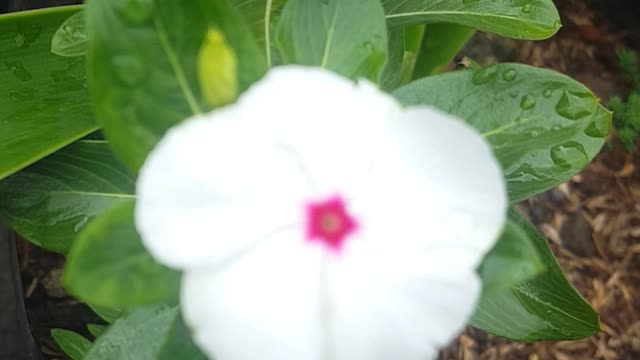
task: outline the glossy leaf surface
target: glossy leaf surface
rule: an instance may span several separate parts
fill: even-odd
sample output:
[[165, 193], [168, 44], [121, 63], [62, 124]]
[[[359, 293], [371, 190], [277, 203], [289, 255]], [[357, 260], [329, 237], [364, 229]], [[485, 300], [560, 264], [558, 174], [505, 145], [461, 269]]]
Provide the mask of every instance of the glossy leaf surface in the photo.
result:
[[51, 329], [51, 335], [56, 343], [71, 360], [83, 360], [85, 355], [91, 347], [92, 343], [81, 335], [72, 331], [61, 329]]
[[496, 292], [483, 293], [471, 321], [472, 325], [496, 335], [520, 341], [563, 340], [581, 339], [592, 335], [601, 329], [598, 315], [571, 285], [566, 279], [558, 263], [541, 234], [519, 214], [512, 209], [509, 214], [510, 220], [526, 233], [533, 242], [547, 270], [533, 279], [522, 282], [512, 288]]
[[158, 307], [137, 308], [126, 316], [115, 321], [102, 336], [97, 339], [92, 347], [83, 360], [157, 360], [159, 352], [163, 346], [167, 336], [175, 319], [179, 316], [178, 308]]
[[510, 201], [514, 203], [551, 188], [568, 180], [587, 165], [601, 149], [611, 128], [611, 114], [600, 105], [596, 96], [581, 84], [563, 75], [552, 71], [519, 64], [501, 64], [475, 70], [459, 71], [430, 77], [415, 81], [395, 91], [395, 95], [404, 105], [430, 105], [461, 118], [479, 131], [491, 145], [497, 158], [502, 166], [507, 182]]
[[167, 129], [193, 115], [209, 110], [198, 83], [197, 56], [209, 29], [213, 28], [224, 33], [227, 44], [232, 48], [238, 59], [238, 82], [241, 90], [245, 89], [253, 82], [262, 76], [266, 68], [266, 62], [248, 27], [239, 13], [224, 0], [162, 1], [158, 0], [128, 1], [94, 0], [89, 2], [86, 9], [89, 33], [91, 39], [88, 66], [89, 81], [98, 119], [116, 152], [133, 170], [137, 171], [149, 152]]
[[387, 33], [383, 10], [379, 0], [329, 0], [325, 1], [311, 0], [289, 0], [284, 8], [277, 26], [276, 39], [284, 63], [320, 66], [334, 71], [349, 78], [364, 77], [377, 82], [384, 66], [387, 53]]
[[84, 11], [79, 11], [67, 19], [54, 34], [51, 44], [51, 51], [55, 54], [68, 57], [82, 56], [87, 54], [89, 45], [85, 19], [85, 15]]
[[85, 63], [83, 58], [64, 58], [50, 52], [52, 35], [66, 19], [77, 12], [81, 7], [72, 6], [10, 14], [0, 16], [0, 111], [0, 180], [88, 134], [95, 131], [98, 127], [93, 117], [86, 85]]
[[509, 288], [525, 280], [528, 280], [545, 271], [545, 266], [532, 239], [527, 232], [520, 227], [520, 225], [512, 220], [509, 220], [505, 225], [502, 234], [495, 245], [485, 257], [478, 271], [482, 280], [483, 288], [483, 293], [488, 294], [497, 291]]
[[552, 0], [408, 0], [404, 1], [390, 0], [382, 0], [385, 10], [388, 23], [393, 26], [423, 23], [453, 23], [508, 37], [523, 39], [545, 39], [556, 33], [560, 27], [560, 20], [559, 15]]
[[190, 331], [184, 322], [181, 316], [177, 316], [174, 320], [172, 325], [166, 338], [166, 340], [156, 360], [173, 360], [177, 359], [184, 360], [207, 360], [207, 357], [194, 343], [191, 336]]
[[130, 200], [106, 212], [87, 226], [79, 235], [67, 257], [63, 281], [66, 288], [79, 299], [88, 303], [114, 308], [127, 308], [155, 304], [175, 304], [178, 298], [180, 274], [156, 262], [143, 246], [133, 223], [134, 201]]
[[127, 168], [114, 155], [106, 141], [100, 140], [81, 140], [70, 145], [0, 182], [0, 215], [20, 234], [27, 239], [47, 249], [63, 253], [67, 252], [80, 230], [95, 217], [107, 209], [134, 198], [135, 180]]

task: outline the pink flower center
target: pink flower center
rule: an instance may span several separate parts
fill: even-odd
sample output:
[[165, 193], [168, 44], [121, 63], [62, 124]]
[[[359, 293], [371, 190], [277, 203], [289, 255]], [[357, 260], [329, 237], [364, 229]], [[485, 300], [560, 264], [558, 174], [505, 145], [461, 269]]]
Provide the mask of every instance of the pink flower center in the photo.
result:
[[307, 240], [323, 243], [328, 249], [336, 252], [340, 251], [347, 236], [357, 230], [358, 226], [357, 222], [347, 211], [343, 199], [339, 196], [335, 196], [323, 201], [311, 202], [307, 205], [306, 212], [307, 216], [306, 221], [306, 232]]

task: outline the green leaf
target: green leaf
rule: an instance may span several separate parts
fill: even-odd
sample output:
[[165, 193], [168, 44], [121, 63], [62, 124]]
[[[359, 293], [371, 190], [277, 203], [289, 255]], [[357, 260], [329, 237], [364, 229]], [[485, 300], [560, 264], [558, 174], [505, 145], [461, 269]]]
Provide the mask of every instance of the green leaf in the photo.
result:
[[90, 333], [96, 338], [100, 336], [106, 331], [107, 327], [108, 326], [96, 324], [87, 324], [87, 328]]
[[81, 335], [74, 332], [62, 329], [51, 329], [51, 335], [56, 343], [64, 352], [67, 356], [73, 360], [82, 360], [93, 344]]
[[91, 304], [115, 308], [128, 308], [136, 306], [155, 304], [173, 304], [177, 302], [180, 278], [180, 273], [167, 268], [156, 262], [143, 246], [134, 224], [134, 201], [131, 200], [109, 210], [92, 222], [81, 232], [68, 255], [63, 279], [63, 283], [68, 290], [81, 300]]
[[264, 49], [267, 56], [267, 61], [268, 67], [279, 64], [280, 61], [274, 39], [275, 29], [282, 11], [287, 0], [229, 0], [248, 21], [259, 45]]
[[387, 35], [383, 9], [378, 0], [328, 0], [324, 1], [314, 0], [289, 0], [285, 6], [277, 27], [276, 38], [284, 63], [320, 66], [331, 70], [350, 78], [364, 77], [377, 82], [382, 72], [387, 54]]
[[501, 236], [494, 247], [485, 257], [478, 271], [482, 280], [483, 288], [483, 293], [487, 294], [512, 287], [525, 280], [528, 280], [539, 274], [545, 270], [545, 266], [530, 236], [525, 230], [520, 227], [519, 223], [509, 219], [504, 228]]
[[181, 316], [177, 316], [174, 320], [165, 342], [156, 360], [173, 360], [177, 359], [184, 360], [207, 360], [207, 356], [193, 343], [191, 335]]
[[179, 316], [178, 308], [159, 307], [137, 308], [126, 316], [115, 321], [102, 336], [98, 338], [83, 360], [158, 360], [157, 355], [166, 341], [167, 336], [175, 319]]
[[398, 87], [402, 82], [402, 67], [405, 60], [405, 30], [403, 26], [388, 30], [388, 57], [381, 76], [380, 84], [381, 88], [387, 91], [390, 91]]
[[51, 51], [55, 54], [68, 57], [83, 56], [87, 54], [88, 50], [88, 35], [86, 29], [85, 15], [83, 11], [79, 11], [67, 19], [54, 34], [51, 44]]
[[239, 86], [242, 91], [262, 76], [266, 69], [266, 62], [241, 15], [224, 0], [200, 0], [178, 1], [142, 0], [121, 1], [91, 0], [86, 7], [90, 42], [90, 51], [88, 59], [88, 76], [96, 113], [107, 137], [117, 154], [136, 172], [149, 152], [168, 129], [191, 116], [209, 110], [198, 82], [198, 54], [209, 28], [215, 28], [224, 33], [227, 44], [232, 48], [238, 59]]
[[427, 23], [453, 23], [492, 33], [514, 38], [535, 40], [548, 38], [557, 32], [561, 26], [559, 15], [552, 0], [408, 0], [404, 1], [390, 0], [382, 0], [389, 26], [394, 26]]
[[611, 114], [600, 105], [596, 96], [581, 84], [563, 75], [552, 71], [519, 64], [501, 64], [475, 70], [459, 71], [430, 77], [415, 81], [395, 91], [394, 95], [405, 105], [430, 105], [461, 118], [479, 131], [491, 145], [498, 160], [501, 164], [507, 181], [509, 197], [513, 204], [568, 180], [587, 165], [602, 148], [611, 126]]
[[0, 180], [94, 131], [98, 128], [94, 120], [86, 87], [84, 58], [63, 58], [50, 52], [51, 38], [62, 22], [81, 8], [74, 6], [10, 14], [0, 16], [0, 93]]
[[107, 142], [100, 140], [81, 140], [72, 144], [0, 182], [0, 215], [21, 235], [38, 245], [53, 251], [64, 253], [68, 251], [78, 232], [95, 217], [107, 209], [128, 200], [134, 198], [135, 180], [128, 170], [113, 154]]
[[496, 292], [483, 292], [471, 321], [472, 325], [496, 335], [520, 341], [563, 340], [570, 340], [588, 337], [600, 330], [599, 316], [571, 285], [566, 279], [557, 261], [550, 250], [546, 241], [537, 230], [512, 209], [509, 214], [510, 221], [518, 225], [523, 232], [531, 239], [543, 261], [547, 271], [528, 281], [524, 281], [509, 289]]
[[91, 309], [101, 318], [110, 324], [125, 314], [124, 310], [100, 306], [98, 305], [88, 304]]
[[413, 80], [443, 72], [457, 53], [458, 53], [467, 41], [474, 33], [473, 29], [455, 24], [443, 23], [437, 24], [429, 24], [425, 26], [424, 35], [421, 48], [418, 57], [413, 74]]

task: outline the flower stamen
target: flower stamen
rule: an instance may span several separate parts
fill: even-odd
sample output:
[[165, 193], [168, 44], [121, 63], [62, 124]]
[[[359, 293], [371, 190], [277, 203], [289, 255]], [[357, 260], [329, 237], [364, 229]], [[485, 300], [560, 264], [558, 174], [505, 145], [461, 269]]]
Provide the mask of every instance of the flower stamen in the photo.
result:
[[306, 216], [307, 228], [306, 238], [310, 241], [318, 241], [324, 244], [329, 249], [333, 251], [340, 251], [346, 238], [356, 230], [358, 226], [357, 221], [348, 213], [343, 199], [339, 196], [334, 196], [325, 201], [310, 202], [307, 206]]

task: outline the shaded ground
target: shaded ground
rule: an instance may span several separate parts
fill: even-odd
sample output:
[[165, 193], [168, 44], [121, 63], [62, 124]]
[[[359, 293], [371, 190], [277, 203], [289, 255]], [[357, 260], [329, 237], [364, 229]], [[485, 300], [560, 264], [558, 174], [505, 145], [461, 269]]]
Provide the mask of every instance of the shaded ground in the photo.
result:
[[[640, 359], [640, 147], [631, 153], [625, 152], [613, 133], [609, 140], [610, 145], [581, 173], [568, 182], [551, 191], [524, 202], [519, 207], [546, 236], [569, 280], [600, 314], [604, 331], [588, 339], [569, 342], [544, 342], [532, 344], [517, 343], [491, 336], [474, 329], [469, 329], [441, 354], [441, 360], [487, 360], [491, 359], [520, 360], [627, 360]], [[566, 0], [556, 1], [563, 19], [564, 26], [556, 36], [549, 40], [538, 42], [501, 39], [478, 33], [462, 53], [484, 64], [508, 61], [514, 61], [557, 70], [585, 83], [605, 102], [611, 95], [626, 93], [626, 84], [617, 67], [615, 49], [624, 46], [640, 50], [640, 3], [633, 1], [597, 1]]]
[[[549, 239], [553, 250], [570, 280], [600, 313], [604, 331], [588, 339], [572, 342], [545, 342], [533, 344], [515, 343], [494, 337], [470, 328], [440, 355], [443, 360], [479, 360], [500, 359], [527, 360], [640, 359], [640, 251], [640, 148], [631, 154], [625, 152], [612, 136], [612, 149], [604, 152], [583, 172], [566, 184], [523, 203], [521, 208]], [[557, 4], [563, 17], [564, 28], [551, 40], [536, 42], [517, 41], [478, 34], [462, 53], [484, 64], [508, 61], [520, 62], [558, 70], [584, 83], [605, 101], [611, 95], [625, 92], [625, 84], [618, 71], [615, 56], [615, 48], [624, 44], [640, 50], [640, 4], [635, 0], [557, 0]], [[59, 285], [63, 258], [20, 242], [20, 259], [25, 291], [26, 304], [34, 335], [47, 359], [65, 359], [49, 335], [49, 329], [58, 327], [76, 331], [88, 336], [84, 324], [97, 321], [91, 311], [66, 294]], [[15, 4], [25, 7], [36, 3], [23, 0], [14, 0]]]

